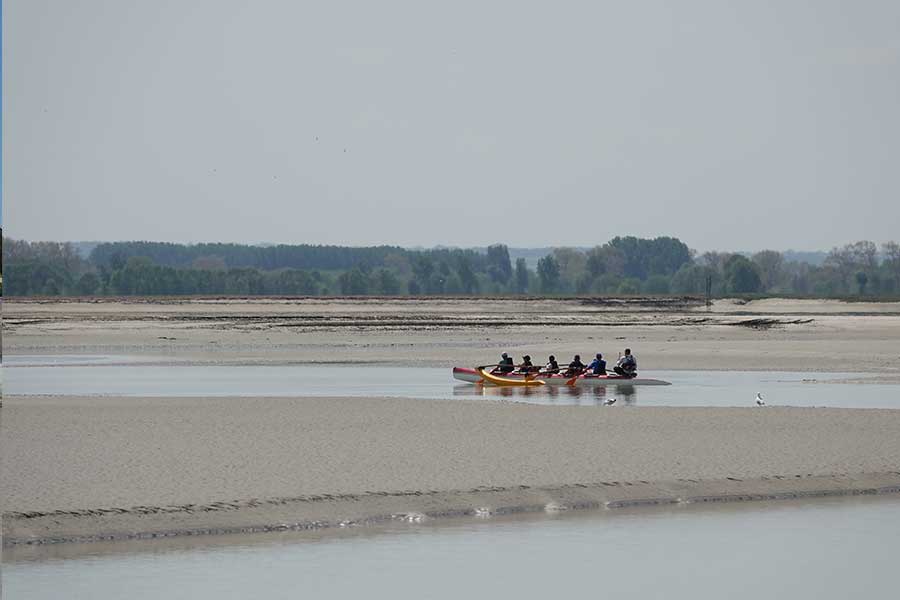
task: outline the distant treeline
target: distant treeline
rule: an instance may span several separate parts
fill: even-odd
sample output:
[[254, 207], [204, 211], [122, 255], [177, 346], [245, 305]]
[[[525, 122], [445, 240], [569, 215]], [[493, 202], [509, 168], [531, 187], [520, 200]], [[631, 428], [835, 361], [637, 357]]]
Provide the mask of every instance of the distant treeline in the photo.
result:
[[382, 266], [394, 256], [404, 256], [407, 252], [401, 247], [384, 246], [360, 248], [353, 247], [304, 245], [287, 245], [255, 246], [234, 244], [206, 243], [191, 245], [142, 241], [130, 242], [100, 243], [91, 251], [90, 260], [96, 266], [112, 267], [118, 263], [123, 263], [132, 257], [144, 257], [161, 266], [204, 268], [252, 268], [267, 271], [288, 268], [299, 269], [338, 270]]
[[900, 294], [900, 245], [890, 241], [878, 248], [873, 242], [861, 241], [833, 249], [821, 265], [786, 260], [781, 252], [767, 250], [748, 256], [739, 253], [707, 252], [699, 256], [675, 237], [642, 238], [618, 237], [591, 249], [557, 248], [547, 252], [531, 270], [524, 257], [511, 261], [508, 247], [498, 243], [483, 250], [461, 249], [412, 250], [394, 246], [360, 247], [301, 245], [256, 246], [233, 244], [179, 244], [152, 242], [99, 243], [85, 259], [68, 243], [3, 240], [4, 285], [7, 296], [61, 295], [420, 295], [705, 294], [709, 284], [713, 296], [763, 294], [839, 297], [854, 295], [877, 297]]

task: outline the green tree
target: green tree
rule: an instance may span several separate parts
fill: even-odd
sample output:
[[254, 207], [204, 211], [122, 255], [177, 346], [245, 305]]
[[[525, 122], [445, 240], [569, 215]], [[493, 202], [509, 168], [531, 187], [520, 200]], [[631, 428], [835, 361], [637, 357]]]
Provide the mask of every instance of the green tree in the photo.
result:
[[[429, 255], [419, 254], [414, 257], [411, 264], [414, 280], [416, 283], [416, 288], [420, 292], [430, 293], [429, 286], [435, 272], [435, 264], [433, 259]], [[412, 287], [409, 292], [412, 294]]]
[[840, 280], [841, 288], [850, 285], [850, 280], [855, 277], [855, 273], [859, 271], [872, 272], [877, 266], [877, 247], [873, 242], [863, 240], [840, 247], [833, 248], [827, 256], [823, 266], [835, 270]]
[[585, 294], [590, 292], [595, 282], [595, 278], [591, 276], [589, 272], [583, 271], [577, 278], [575, 282], [575, 291], [579, 294]]
[[442, 293], [452, 295], [458, 295], [464, 293], [462, 283], [457, 273], [450, 273], [444, 280]]
[[596, 278], [593, 282], [592, 288], [595, 293], [604, 294], [608, 294], [617, 293], [618, 289], [622, 282], [622, 278], [618, 275], [611, 273], [605, 273]]
[[487, 247], [487, 267], [488, 273], [493, 281], [504, 284], [508, 283], [512, 275], [512, 268], [507, 246], [503, 244], [497, 244]]
[[519, 257], [516, 261], [515, 273], [516, 287], [516, 293], [523, 294], [528, 291], [529, 281], [529, 272], [525, 258]]
[[670, 278], [663, 275], [652, 275], [642, 284], [642, 292], [649, 294], [668, 294], [670, 291]]
[[597, 246], [588, 251], [586, 257], [586, 268], [590, 275], [595, 278], [608, 273], [615, 275], [621, 276], [624, 271], [625, 258], [620, 250], [608, 244], [601, 246]]
[[786, 281], [786, 288], [794, 293], [804, 295], [812, 293], [812, 267], [807, 263], [792, 261], [784, 263], [783, 269], [784, 277]]
[[338, 278], [338, 286], [342, 295], [364, 295], [368, 293], [369, 289], [369, 283], [368, 278], [364, 272], [359, 268], [354, 268], [343, 273]]
[[631, 236], [615, 238], [609, 242], [610, 246], [619, 250], [624, 258], [624, 275], [642, 280], [653, 274], [671, 275], [684, 265], [691, 262], [692, 258], [690, 249], [682, 242], [676, 238], [668, 237], [660, 237], [653, 239], [642, 239]]
[[381, 269], [376, 273], [377, 289], [378, 294], [391, 296], [398, 295], [401, 289], [401, 282], [392, 272], [386, 269]]
[[441, 272], [435, 272], [428, 281], [426, 287], [427, 294], [438, 295], [446, 293], [446, 286], [449, 276]]
[[772, 250], [764, 250], [754, 254], [751, 261], [757, 265], [761, 279], [761, 288], [766, 291], [770, 290], [777, 286], [781, 276], [784, 261], [782, 253]]
[[869, 278], [865, 271], [858, 271], [855, 275], [855, 279], [858, 289], [859, 295], [865, 295], [866, 288]]
[[650, 240], [648, 251], [649, 256], [647, 263], [647, 275], [673, 275], [682, 265], [692, 263], [692, 253], [688, 246], [677, 238], [663, 236]]
[[553, 293], [557, 291], [560, 278], [560, 269], [558, 264], [553, 255], [548, 255], [538, 260], [537, 270], [541, 291], [545, 293]]
[[257, 269], [249, 268], [231, 268], [224, 275], [225, 279], [224, 281], [225, 293], [235, 295], [258, 295], [263, 294], [265, 290], [264, 281], [261, 273]]
[[882, 267], [890, 274], [892, 283], [891, 282], [892, 289], [897, 289], [900, 285], [900, 244], [890, 240], [882, 245], [882, 253], [884, 257]]
[[635, 295], [640, 293], [641, 282], [636, 278], [625, 278], [620, 284], [617, 290], [617, 294], [628, 295]]
[[707, 277], [713, 278], [714, 286], [716, 289], [717, 293], [721, 293], [721, 277], [714, 268], [707, 266], [697, 264], [683, 265], [673, 276], [671, 280], [670, 288], [672, 292], [680, 294], [695, 294], [700, 295], [705, 294]]
[[[317, 284], [311, 275], [303, 270], [293, 269], [286, 269], [276, 272], [268, 289], [273, 293], [289, 295], [305, 295], [310, 296], [318, 294], [318, 288]], [[218, 267], [215, 271], [221, 271]]]
[[745, 257], [735, 253], [725, 264], [725, 277], [728, 291], [734, 293], [756, 293], [760, 291], [761, 287], [761, 279], [755, 265]]
[[560, 280], [559, 291], [570, 291], [576, 288], [576, 283], [579, 277], [585, 270], [586, 259], [584, 253], [572, 248], [564, 247], [554, 249], [552, 255], [559, 267], [560, 275]]
[[467, 294], [475, 294], [478, 290], [478, 281], [472, 265], [472, 260], [466, 255], [462, 254], [457, 257], [457, 274], [461, 291]]

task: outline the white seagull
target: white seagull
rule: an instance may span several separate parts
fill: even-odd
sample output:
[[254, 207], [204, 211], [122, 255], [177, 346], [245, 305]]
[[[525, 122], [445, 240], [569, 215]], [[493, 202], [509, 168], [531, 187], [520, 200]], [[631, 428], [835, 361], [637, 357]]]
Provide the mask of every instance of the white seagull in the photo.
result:
[[612, 398], [604, 401], [603, 405], [609, 406], [613, 405], [617, 400], [616, 398]]
[[756, 396], [756, 404], [759, 406], [764, 406], [766, 405], [761, 394], [762, 393], [757, 393]]

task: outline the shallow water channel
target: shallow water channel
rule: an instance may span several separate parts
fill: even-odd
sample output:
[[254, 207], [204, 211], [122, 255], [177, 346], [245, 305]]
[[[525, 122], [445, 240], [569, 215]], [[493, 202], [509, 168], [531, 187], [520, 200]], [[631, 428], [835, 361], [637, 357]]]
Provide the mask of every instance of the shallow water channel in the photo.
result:
[[185, 547], [128, 545], [116, 551], [107, 545], [83, 548], [78, 558], [51, 558], [53, 547], [31, 556], [6, 555], [2, 573], [4, 597], [31, 600], [58, 598], [108, 600], [116, 599], [343, 598], [552, 598], [570, 595], [617, 598], [806, 598], [896, 597], [896, 558], [900, 549], [900, 497], [883, 497], [699, 507], [646, 509], [460, 523], [439, 526], [413, 525], [323, 537], [290, 535], [249, 538], [247, 544]]
[[20, 357], [8, 357], [3, 368], [3, 391], [7, 394], [38, 395], [198, 396], [367, 397], [402, 397], [432, 400], [474, 400], [523, 402], [541, 404], [598, 406], [615, 397], [616, 405], [667, 406], [755, 406], [755, 394], [760, 391], [769, 405], [865, 408], [900, 408], [900, 384], [842, 383], [848, 379], [864, 379], [865, 375], [846, 373], [817, 374], [789, 372], [661, 371], [647, 371], [641, 375], [671, 382], [671, 386], [646, 386], [618, 385], [587, 387], [547, 386], [523, 388], [484, 387], [455, 381], [449, 368], [407, 368], [392, 366], [362, 366], [350, 368], [330, 365], [260, 366], [155, 365], [138, 362], [129, 365], [129, 357]]

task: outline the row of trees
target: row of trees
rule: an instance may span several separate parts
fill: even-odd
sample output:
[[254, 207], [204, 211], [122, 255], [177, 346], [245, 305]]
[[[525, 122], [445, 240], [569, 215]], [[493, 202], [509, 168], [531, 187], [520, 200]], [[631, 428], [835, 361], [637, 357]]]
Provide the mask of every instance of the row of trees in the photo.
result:
[[217, 243], [204, 243], [189, 245], [172, 243], [139, 241], [125, 242], [101, 243], [91, 251], [90, 260], [93, 265], [115, 268], [133, 257], [147, 257], [157, 265], [186, 268], [253, 268], [266, 271], [287, 268], [311, 270], [343, 270], [365, 266], [371, 267], [388, 266], [394, 256], [404, 256], [408, 251], [397, 246], [352, 247], [317, 245], [279, 245], [259, 246]]
[[691, 264], [680, 269], [672, 278], [672, 291], [678, 293], [702, 293], [708, 277], [712, 283], [713, 295], [763, 293], [771, 295], [794, 295], [824, 297], [865, 296], [895, 296], [900, 294], [900, 244], [892, 241], [882, 244], [880, 251], [872, 241], [860, 241], [831, 249], [822, 265], [815, 265], [799, 261], [786, 261], [781, 253], [770, 250], [761, 251], [748, 257], [736, 254], [713, 252], [703, 254]]
[[80, 257], [71, 244], [46, 242], [34, 243], [4, 239], [5, 282], [8, 295], [165, 295], [198, 294], [257, 295], [451, 295], [557, 294], [704, 294], [708, 283], [714, 295], [742, 294], [811, 295], [825, 297], [860, 295], [884, 296], [900, 294], [900, 245], [891, 241], [879, 247], [867, 240], [832, 249], [823, 265], [785, 260], [782, 253], [767, 250], [753, 254], [710, 252], [698, 256], [678, 239], [669, 237], [649, 239], [618, 237], [588, 250], [558, 247], [539, 259], [534, 270], [522, 258], [512, 261], [506, 245], [492, 245], [482, 252], [469, 249], [412, 250], [395, 247], [348, 248], [331, 246], [275, 246], [263, 248], [230, 244], [200, 244], [191, 246], [145, 242], [125, 242], [98, 245], [87, 258]]

